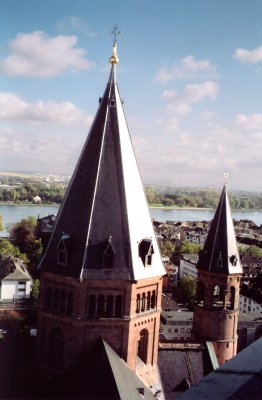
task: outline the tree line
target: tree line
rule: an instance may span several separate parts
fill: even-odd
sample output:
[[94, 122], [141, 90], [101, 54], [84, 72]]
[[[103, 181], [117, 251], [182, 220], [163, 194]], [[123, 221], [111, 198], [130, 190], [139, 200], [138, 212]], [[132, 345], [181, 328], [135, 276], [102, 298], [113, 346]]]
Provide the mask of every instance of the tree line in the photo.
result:
[[[46, 182], [36, 181], [32, 178], [12, 177], [2, 176], [0, 179], [0, 201], [5, 202], [12, 202], [16, 203], [23, 202], [32, 202], [35, 196], [39, 196], [44, 204], [56, 203], [61, 204], [67, 187], [67, 183], [53, 182]], [[213, 189], [187, 188], [177, 188], [168, 186], [154, 185], [145, 185], [145, 192], [149, 206], [177, 207], [212, 208], [217, 207], [221, 192]], [[229, 193], [230, 206], [234, 209], [262, 209], [262, 192], [255, 192], [235, 191]]]
[[[145, 185], [145, 191], [149, 205], [173, 207], [176, 207], [215, 208], [217, 206], [221, 192], [213, 189], [206, 189], [174, 188], [165, 186]], [[256, 192], [235, 191], [233, 192], [229, 192], [229, 198], [230, 204], [233, 209], [262, 209], [262, 193]]]
[[48, 204], [52, 203], [56, 203], [60, 204], [62, 202], [66, 189], [66, 185], [62, 183], [57, 183], [53, 182], [51, 183], [39, 182], [35, 183], [29, 182], [22, 182], [22, 183], [9, 186], [4, 186], [0, 187], [0, 201], [5, 202], [12, 202], [16, 203], [25, 202], [33, 202], [33, 198], [37, 196], [41, 197], [41, 202]]

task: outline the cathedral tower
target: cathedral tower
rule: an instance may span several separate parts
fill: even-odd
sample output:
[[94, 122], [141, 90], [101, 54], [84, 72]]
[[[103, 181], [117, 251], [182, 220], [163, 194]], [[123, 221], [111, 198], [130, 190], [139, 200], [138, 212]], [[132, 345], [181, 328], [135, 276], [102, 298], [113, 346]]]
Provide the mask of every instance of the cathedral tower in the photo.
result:
[[109, 79], [103, 97], [99, 99], [99, 107], [57, 217], [51, 238], [40, 265], [41, 275], [38, 328], [38, 366], [51, 371], [63, 371], [75, 363], [99, 338], [103, 338], [126, 362], [129, 368], [135, 370], [139, 361], [142, 366], [155, 365], [157, 360], [162, 284], [162, 278], [164, 271], [133, 149], [116, 80], [116, 66], [118, 62], [116, 36], [116, 32], [112, 54], [110, 58], [111, 68]]
[[230, 208], [227, 192], [227, 187], [225, 185], [203, 249], [200, 253], [199, 260], [197, 265], [198, 271], [198, 275], [197, 292], [193, 323], [193, 333], [196, 338], [213, 342], [214, 347], [219, 365], [233, 357], [236, 353], [237, 347], [237, 331], [239, 300], [239, 290], [242, 271]]

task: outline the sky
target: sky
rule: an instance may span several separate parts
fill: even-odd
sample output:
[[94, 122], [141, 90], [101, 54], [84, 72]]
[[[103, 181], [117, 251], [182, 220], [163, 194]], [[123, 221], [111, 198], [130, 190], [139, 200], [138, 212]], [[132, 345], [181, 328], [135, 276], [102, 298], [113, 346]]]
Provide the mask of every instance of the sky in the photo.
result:
[[116, 24], [123, 33], [117, 38], [119, 61], [117, 68], [117, 78], [128, 124], [143, 183], [173, 186], [221, 188], [224, 182], [224, 172], [229, 174], [228, 182], [232, 190], [262, 190], [262, 0], [44, 0], [1, 0], [0, 27], [0, 171], [30, 171], [71, 175], [74, 169], [98, 107], [98, 99], [103, 93], [108, 80], [110, 67], [108, 61], [112, 51], [113, 36], [108, 32]]

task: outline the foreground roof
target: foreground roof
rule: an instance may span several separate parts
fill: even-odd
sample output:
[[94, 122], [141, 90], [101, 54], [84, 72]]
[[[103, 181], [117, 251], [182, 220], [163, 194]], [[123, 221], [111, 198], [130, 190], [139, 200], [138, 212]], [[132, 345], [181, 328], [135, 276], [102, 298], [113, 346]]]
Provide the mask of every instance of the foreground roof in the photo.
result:
[[144, 384], [134, 371], [129, 368], [124, 360], [120, 358], [110, 345], [101, 338], [93, 346], [83, 358], [72, 368], [66, 371], [62, 378], [62, 386], [55, 384], [52, 398], [56, 398], [58, 391], [61, 397], [78, 399], [103, 400], [151, 400], [155, 399], [153, 392]]
[[210, 351], [207, 346], [203, 346], [191, 344], [187, 346], [183, 344], [177, 344], [165, 343], [161, 343], [158, 355], [158, 367], [162, 382], [166, 400], [174, 400], [179, 399], [181, 394], [190, 387], [200, 381], [206, 375], [213, 370]]
[[249, 400], [257, 400], [261, 398], [262, 388], [262, 366], [261, 362], [262, 346], [262, 338], [261, 338], [254, 342], [230, 360], [225, 363], [213, 372], [208, 375], [201, 381], [181, 396], [181, 400], [193, 400], [197, 399], [206, 400], [224, 400], [228, 399]]
[[27, 269], [24, 265], [23, 261], [19, 259], [12, 256], [1, 256], [0, 259], [0, 280], [13, 281], [31, 281], [32, 279]]
[[227, 191], [227, 186], [225, 185], [222, 191], [221, 197], [212, 222], [203, 250], [199, 253], [199, 260], [197, 266], [199, 269], [206, 270], [210, 272], [229, 274], [242, 273], [242, 269], [239, 256], [234, 228]]
[[[153, 228], [128, 129], [116, 80], [116, 67], [112, 63], [110, 77], [89, 134], [81, 154], [70, 184], [60, 209], [50, 241], [40, 266], [42, 270], [83, 279], [137, 279], [165, 275]], [[64, 250], [67, 260], [64, 266], [57, 262], [57, 249]], [[148, 255], [150, 262], [146, 264]]]

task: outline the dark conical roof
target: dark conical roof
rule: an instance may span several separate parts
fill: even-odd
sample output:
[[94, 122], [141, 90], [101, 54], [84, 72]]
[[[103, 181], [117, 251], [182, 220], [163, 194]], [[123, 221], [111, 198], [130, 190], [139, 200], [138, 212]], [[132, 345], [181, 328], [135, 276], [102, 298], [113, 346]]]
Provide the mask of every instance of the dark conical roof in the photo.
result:
[[[112, 65], [109, 80], [102, 98], [96, 115], [58, 215], [56, 223], [47, 249], [40, 266], [42, 270], [83, 279], [140, 279], [164, 274], [160, 255], [154, 233], [149, 212], [135, 158], [115, 77], [115, 66]], [[139, 244], [145, 240], [152, 241], [150, 267], [146, 268], [143, 257], [139, 253]], [[63, 262], [57, 262], [58, 250], [65, 253]]]
[[206, 270], [210, 272], [230, 274], [238, 273], [242, 273], [242, 269], [239, 256], [231, 212], [227, 192], [226, 184], [222, 191], [221, 197], [212, 222], [204, 247], [200, 254], [200, 255], [197, 267], [202, 270]]

